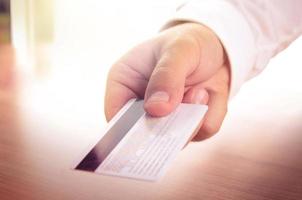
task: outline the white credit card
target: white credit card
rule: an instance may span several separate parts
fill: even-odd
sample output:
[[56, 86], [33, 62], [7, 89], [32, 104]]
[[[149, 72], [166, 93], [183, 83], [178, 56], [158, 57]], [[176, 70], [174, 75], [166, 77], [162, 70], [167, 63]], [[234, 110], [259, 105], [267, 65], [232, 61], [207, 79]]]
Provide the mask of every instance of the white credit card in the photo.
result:
[[156, 181], [163, 175], [177, 154], [191, 138], [195, 131], [198, 127], [207, 110], [207, 105], [189, 104], [180, 104], [172, 113], [167, 116], [158, 118], [152, 117], [145, 113], [143, 106], [143, 100], [132, 99], [123, 107], [109, 123], [105, 133], [101, 139], [96, 143], [92, 149], [87, 152], [73, 168], [79, 170], [88, 171], [106, 175], [110, 175], [137, 179], [149, 181]]

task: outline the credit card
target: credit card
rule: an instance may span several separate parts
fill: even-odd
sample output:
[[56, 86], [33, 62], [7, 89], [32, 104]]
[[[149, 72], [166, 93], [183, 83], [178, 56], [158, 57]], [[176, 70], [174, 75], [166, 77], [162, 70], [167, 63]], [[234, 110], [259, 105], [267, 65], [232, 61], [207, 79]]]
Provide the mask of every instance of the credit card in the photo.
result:
[[132, 99], [119, 111], [109, 123], [104, 135], [74, 166], [73, 169], [88, 171], [105, 175], [109, 175], [136, 179], [148, 181], [157, 181], [163, 176], [179, 152], [191, 138], [202, 120], [208, 108], [206, 105], [194, 104], [181, 104], [170, 114], [164, 117], [152, 117], [145, 112], [143, 106], [143, 100]]

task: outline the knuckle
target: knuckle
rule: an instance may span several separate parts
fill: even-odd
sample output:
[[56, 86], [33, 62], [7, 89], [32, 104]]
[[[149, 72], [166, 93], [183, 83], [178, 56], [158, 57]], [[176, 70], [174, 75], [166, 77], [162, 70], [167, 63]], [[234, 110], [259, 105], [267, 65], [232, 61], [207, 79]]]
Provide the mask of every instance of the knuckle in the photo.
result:
[[174, 91], [177, 87], [177, 83], [179, 82], [175, 81], [175, 80], [174, 72], [167, 67], [160, 67], [156, 68], [152, 74], [152, 75], [149, 82], [149, 87], [156, 88], [161, 88], [161, 89], [165, 88]]
[[162, 52], [165, 53], [169, 52], [169, 54], [175, 55], [187, 53], [187, 54], [191, 54], [197, 50], [198, 48], [198, 44], [196, 43], [196, 39], [187, 35], [181, 34], [177, 36], [169, 41], [164, 47]]
[[173, 72], [173, 70], [169, 69], [171, 68], [167, 66], [163, 63], [159, 63], [157, 67], [153, 70], [152, 77], [162, 77], [167, 78], [171, 76], [172, 76]]

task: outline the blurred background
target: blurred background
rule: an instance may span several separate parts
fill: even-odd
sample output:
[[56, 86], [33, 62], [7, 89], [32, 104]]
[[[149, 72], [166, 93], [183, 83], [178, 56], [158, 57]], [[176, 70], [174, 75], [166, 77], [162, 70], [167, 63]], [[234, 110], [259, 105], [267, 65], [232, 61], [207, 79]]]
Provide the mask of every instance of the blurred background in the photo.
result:
[[[6, 1], [0, 0], [4, 4], [10, 5], [11, 24], [7, 31], [11, 30], [11, 41], [16, 57], [16, 67], [11, 70], [22, 76], [29, 83], [27, 88], [23, 90], [22, 103], [27, 105], [22, 106], [49, 118], [62, 119], [62, 124], [65, 118], [71, 119], [86, 115], [93, 117], [77, 119], [81, 124], [101, 126], [106, 122], [103, 113], [103, 99], [107, 73], [113, 62], [134, 45], [155, 35], [170, 17], [174, 14], [176, 7], [182, 4], [180, 0], [153, 1], [149, 0], [131, 0], [127, 1], [115, 0], [108, 1], [100, 0], [17, 0]], [[4, 77], [11, 79], [7, 73]], [[60, 110], [65, 112], [56, 112]]]
[[[2, 70], [1, 74], [5, 77], [10, 77], [6, 71], [15, 71], [34, 82], [33, 86], [26, 90], [24, 97], [31, 106], [40, 112], [54, 112], [53, 106], [65, 110], [67, 117], [73, 117], [80, 113], [95, 114], [95, 122], [91, 117], [89, 123], [96, 123], [100, 121], [105, 121], [103, 114], [103, 100], [106, 79], [106, 75], [112, 63], [130, 48], [137, 43], [155, 35], [165, 23], [174, 13], [183, 0], [131, 0], [125, 1], [117, 0], [11, 0], [0, 0], [0, 45], [12, 43], [15, 52], [17, 63], [15, 69], [3, 70], [4, 66], [1, 66]], [[261, 75], [244, 85], [242, 92], [233, 100], [248, 98], [252, 95], [257, 99], [276, 94], [271, 93], [288, 92], [293, 92], [301, 97], [302, 92], [300, 75], [302, 71], [301, 64], [302, 41], [300, 37], [294, 44], [271, 61], [269, 65]], [[78, 106], [85, 102], [86, 106]]]
[[55, 67], [67, 66], [76, 64], [81, 67], [90, 68], [100, 64], [105, 67], [124, 52], [131, 46], [142, 40], [154, 35], [173, 13], [176, 7], [182, 1], [176, 0], [168, 0], [163, 2], [158, 0], [154, 1], [145, 1], [133, 0], [127, 1], [115, 0], [109, 1], [89, 0], [85, 1], [81, 0], [11, 0], [12, 8], [12, 24], [13, 44], [17, 48], [21, 61], [25, 64], [29, 64], [34, 65], [42, 70], [43, 67], [47, 67], [54, 63], [47, 63], [47, 58], [39, 54], [43, 54], [47, 50], [47, 57], [51, 57], [51, 62], [55, 62]]
[[10, 1], [8, 0], [0, 0], [0, 44], [9, 43], [11, 39], [10, 30]]

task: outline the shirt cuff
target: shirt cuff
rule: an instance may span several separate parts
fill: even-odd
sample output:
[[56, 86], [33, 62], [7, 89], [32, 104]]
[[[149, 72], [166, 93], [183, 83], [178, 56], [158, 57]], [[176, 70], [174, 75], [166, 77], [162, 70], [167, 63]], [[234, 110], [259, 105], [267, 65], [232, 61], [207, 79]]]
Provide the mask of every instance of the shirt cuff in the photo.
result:
[[241, 85], [250, 77], [255, 61], [255, 41], [251, 30], [244, 16], [231, 4], [222, 0], [203, 1], [199, 0], [200, 1], [192, 1], [180, 7], [173, 17], [167, 23], [164, 27], [164, 29], [172, 26], [179, 21], [187, 21], [199, 23], [209, 27], [219, 38], [227, 54], [230, 64], [231, 77], [230, 90], [230, 99], [239, 91]]

